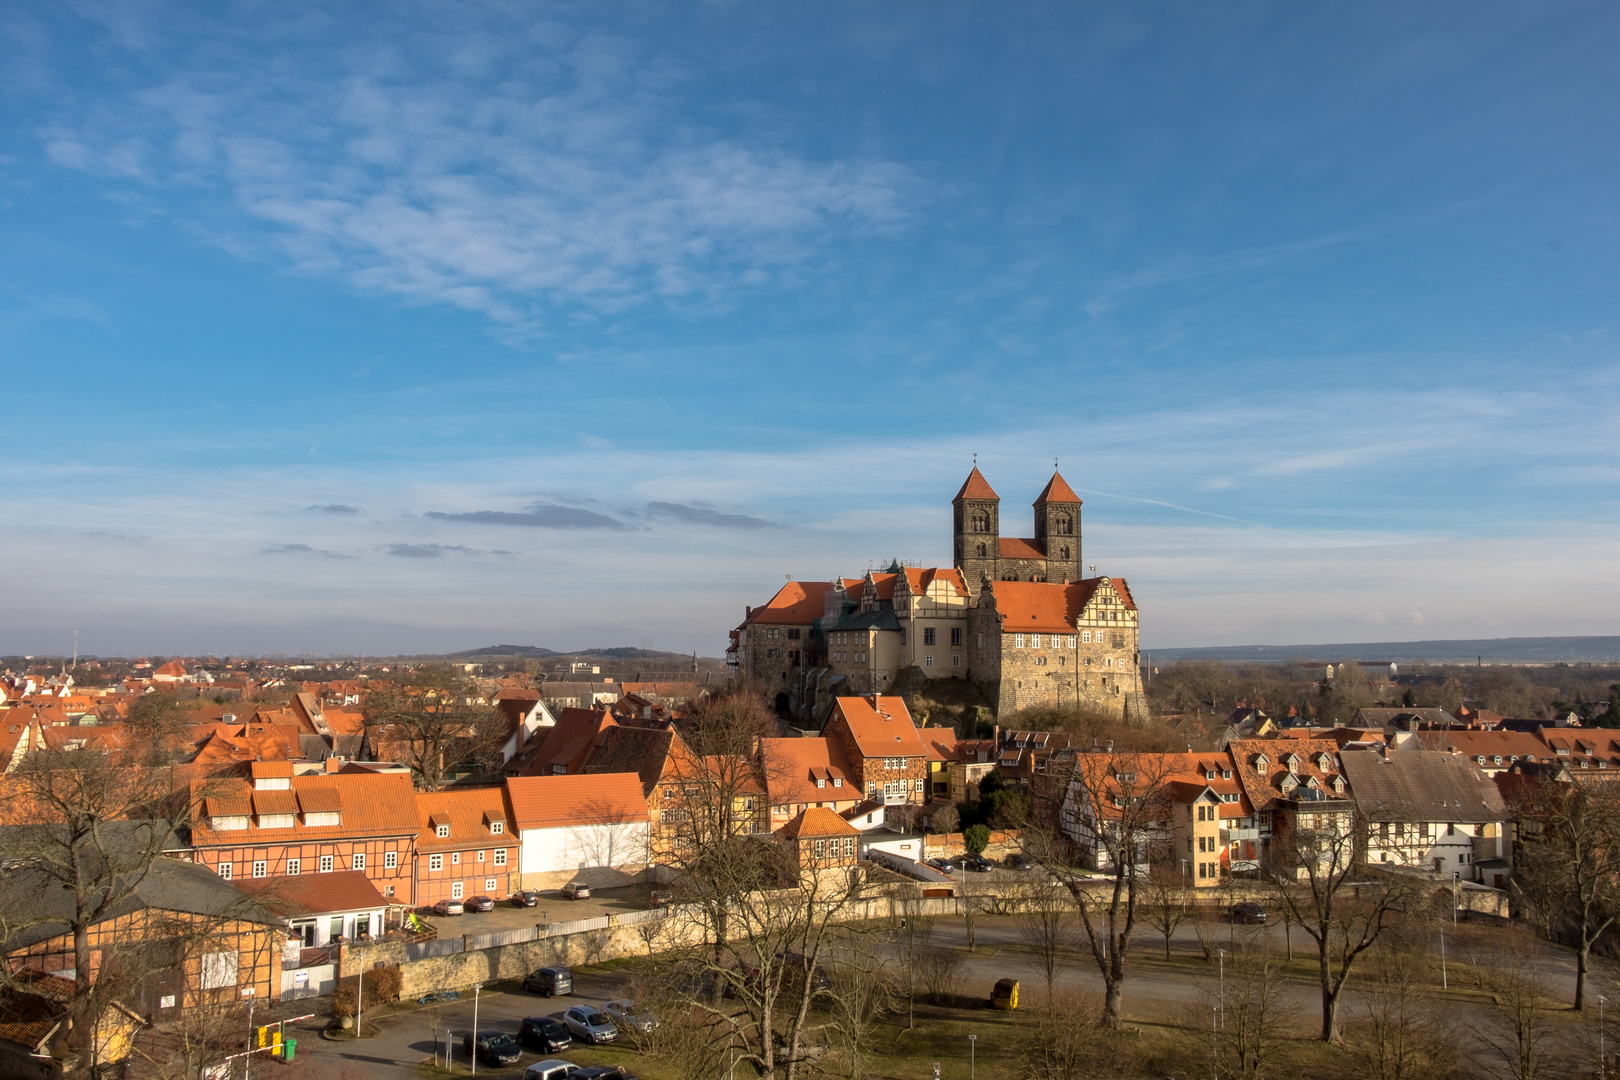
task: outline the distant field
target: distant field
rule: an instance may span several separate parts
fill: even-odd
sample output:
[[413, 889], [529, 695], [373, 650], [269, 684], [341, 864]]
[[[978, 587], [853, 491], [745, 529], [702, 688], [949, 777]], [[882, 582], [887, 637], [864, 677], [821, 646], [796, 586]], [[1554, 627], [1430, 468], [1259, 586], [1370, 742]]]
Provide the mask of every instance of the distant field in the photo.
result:
[[1143, 648], [1144, 659], [1160, 664], [1184, 660], [1212, 660], [1226, 662], [1283, 662], [1293, 660], [1332, 662], [1348, 659], [1372, 663], [1412, 663], [1422, 661], [1447, 664], [1493, 664], [1620, 663], [1620, 636], [1595, 637], [1528, 637], [1483, 639], [1281, 645], [1259, 645], [1193, 648]]

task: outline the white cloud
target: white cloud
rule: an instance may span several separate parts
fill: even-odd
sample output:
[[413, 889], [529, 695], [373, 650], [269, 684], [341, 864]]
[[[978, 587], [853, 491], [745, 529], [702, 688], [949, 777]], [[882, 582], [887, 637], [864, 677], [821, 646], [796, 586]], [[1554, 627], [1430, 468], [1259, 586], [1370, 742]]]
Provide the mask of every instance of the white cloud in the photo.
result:
[[738, 290], [757, 288], [825, 249], [828, 236], [902, 224], [923, 186], [910, 169], [884, 160], [816, 160], [763, 141], [695, 126], [679, 103], [680, 73], [659, 58], [617, 39], [581, 35], [543, 50], [475, 31], [451, 37], [421, 35], [398, 50], [410, 63], [379, 59], [353, 41], [304, 53], [302, 63], [269, 62], [211, 39], [205, 52], [224, 52], [240, 64], [238, 77], [160, 64], [161, 84], [93, 108], [58, 101], [55, 121], [40, 133], [50, 159], [61, 166], [140, 185], [157, 198], [168, 188], [187, 191], [194, 227], [236, 253], [285, 261], [302, 273], [336, 277], [360, 289], [481, 312], [517, 335], [540, 330], [556, 304], [610, 313], [653, 300], [680, 306], [720, 304]]

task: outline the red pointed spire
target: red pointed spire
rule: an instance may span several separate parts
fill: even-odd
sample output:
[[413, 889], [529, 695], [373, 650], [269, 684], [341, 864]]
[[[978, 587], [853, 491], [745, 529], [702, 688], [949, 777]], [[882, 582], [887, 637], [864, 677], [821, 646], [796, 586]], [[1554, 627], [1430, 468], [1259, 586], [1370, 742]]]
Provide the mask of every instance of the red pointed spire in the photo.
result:
[[1056, 470], [1054, 474], [1033, 504], [1037, 507], [1047, 502], [1078, 503], [1083, 502], [1073, 491]]
[[965, 499], [988, 500], [1000, 501], [998, 496], [975, 466], [952, 502], [958, 502]]

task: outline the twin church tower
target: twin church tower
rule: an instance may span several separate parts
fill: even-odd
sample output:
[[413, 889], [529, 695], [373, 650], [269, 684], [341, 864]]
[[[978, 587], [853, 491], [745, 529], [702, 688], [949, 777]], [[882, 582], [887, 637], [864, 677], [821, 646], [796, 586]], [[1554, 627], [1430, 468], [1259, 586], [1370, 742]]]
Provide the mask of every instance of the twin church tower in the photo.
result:
[[1034, 503], [1034, 536], [1029, 538], [1002, 537], [999, 515], [1000, 498], [975, 466], [953, 500], [954, 563], [975, 594], [987, 583], [995, 581], [1045, 582], [1063, 584], [1082, 580], [1081, 535], [1081, 501], [1056, 470]]

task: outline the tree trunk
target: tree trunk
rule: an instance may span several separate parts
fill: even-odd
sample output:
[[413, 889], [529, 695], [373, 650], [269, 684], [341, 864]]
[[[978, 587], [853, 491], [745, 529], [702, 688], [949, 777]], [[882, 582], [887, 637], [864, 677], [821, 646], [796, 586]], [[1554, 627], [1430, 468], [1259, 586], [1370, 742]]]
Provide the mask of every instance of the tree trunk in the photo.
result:
[[1112, 978], [1106, 981], [1105, 1000], [1102, 1020], [1105, 1027], [1115, 1030], [1122, 1029], [1124, 1024], [1123, 1013], [1123, 987], [1120, 981]]
[[1573, 1010], [1578, 1011], [1584, 1011], [1587, 979], [1590, 963], [1591, 941], [1583, 937], [1582, 944], [1577, 950], [1577, 964]]
[[1322, 987], [1322, 1026], [1320, 1040], [1327, 1043], [1336, 1043], [1339, 1039], [1337, 1028], [1338, 993], [1330, 987], [1329, 980], [1324, 976]]

